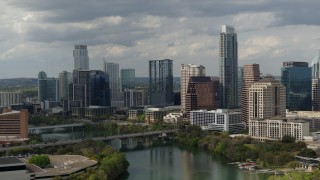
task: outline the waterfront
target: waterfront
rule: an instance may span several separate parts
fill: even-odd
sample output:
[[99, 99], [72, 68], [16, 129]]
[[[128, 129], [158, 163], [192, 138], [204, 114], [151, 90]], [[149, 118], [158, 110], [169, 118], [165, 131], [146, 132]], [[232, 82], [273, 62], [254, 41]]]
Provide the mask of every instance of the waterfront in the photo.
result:
[[268, 178], [268, 175], [264, 174], [258, 174], [250, 172], [246, 172], [237, 168], [236, 166], [227, 164], [227, 162], [222, 158], [215, 157], [210, 153], [199, 150], [188, 150], [172, 145], [166, 146], [155, 146], [139, 150], [130, 151], [126, 151], [126, 157], [130, 164], [128, 171], [129, 173], [128, 180], [140, 180], [144, 179], [153, 180], [221, 180], [264, 180]]

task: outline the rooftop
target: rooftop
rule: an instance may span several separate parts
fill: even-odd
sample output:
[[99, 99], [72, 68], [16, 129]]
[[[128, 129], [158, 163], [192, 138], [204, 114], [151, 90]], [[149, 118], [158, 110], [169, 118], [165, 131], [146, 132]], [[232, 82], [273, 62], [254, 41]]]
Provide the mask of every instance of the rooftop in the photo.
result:
[[16, 165], [21, 165], [25, 163], [19, 159], [15, 157], [0, 157], [0, 166], [6, 166], [11, 165], [9, 166]]

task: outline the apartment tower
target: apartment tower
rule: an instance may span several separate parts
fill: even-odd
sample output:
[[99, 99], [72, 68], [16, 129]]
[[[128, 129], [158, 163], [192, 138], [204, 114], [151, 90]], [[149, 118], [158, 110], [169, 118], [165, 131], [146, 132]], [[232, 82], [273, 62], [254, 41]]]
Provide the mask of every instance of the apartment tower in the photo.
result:
[[249, 90], [253, 83], [259, 81], [260, 79], [260, 73], [259, 64], [250, 64], [248, 65], [244, 65], [243, 68], [242, 95], [241, 94], [242, 101], [241, 99], [242, 107], [242, 121], [248, 125], [249, 117]]
[[264, 119], [269, 118], [276, 116], [285, 117], [286, 115], [286, 100], [285, 87], [278, 81], [270, 78], [266, 78], [254, 83], [249, 89], [249, 121], [254, 118]]
[[187, 64], [182, 64], [181, 67], [180, 85], [181, 105], [182, 109], [185, 110], [186, 108], [186, 97], [188, 86], [189, 81], [190, 77], [197, 76], [205, 76], [205, 67], [201, 65]]
[[238, 73], [238, 57], [237, 36], [234, 27], [225, 25], [223, 25], [221, 34], [220, 32], [219, 57], [219, 65], [220, 71], [219, 69], [220, 77], [220, 91], [221, 95], [220, 99], [221, 107], [225, 108], [234, 107], [238, 106], [238, 77], [237, 79]]

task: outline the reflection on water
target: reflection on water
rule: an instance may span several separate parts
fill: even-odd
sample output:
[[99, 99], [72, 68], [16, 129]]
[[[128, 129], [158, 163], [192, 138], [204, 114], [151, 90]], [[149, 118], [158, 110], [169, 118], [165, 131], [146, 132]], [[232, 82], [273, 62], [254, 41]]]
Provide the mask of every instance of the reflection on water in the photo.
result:
[[150, 180], [221, 180], [246, 180], [267, 179], [267, 175], [257, 174], [252, 174], [244, 172], [238, 169], [234, 165], [229, 165], [224, 162], [222, 162], [208, 153], [203, 151], [191, 151], [173, 146], [160, 146], [134, 151], [129, 151], [125, 152], [130, 165], [128, 170], [130, 175], [128, 179], [135, 180], [147, 179]]

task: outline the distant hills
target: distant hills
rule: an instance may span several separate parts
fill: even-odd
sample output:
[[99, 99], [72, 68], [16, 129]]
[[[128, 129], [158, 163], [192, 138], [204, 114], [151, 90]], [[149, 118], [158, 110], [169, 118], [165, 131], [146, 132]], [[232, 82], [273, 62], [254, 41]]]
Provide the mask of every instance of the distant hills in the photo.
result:
[[9, 79], [0, 79], [0, 86], [1, 88], [6, 87], [26, 87], [37, 86], [37, 78], [13, 78]]

